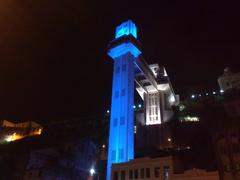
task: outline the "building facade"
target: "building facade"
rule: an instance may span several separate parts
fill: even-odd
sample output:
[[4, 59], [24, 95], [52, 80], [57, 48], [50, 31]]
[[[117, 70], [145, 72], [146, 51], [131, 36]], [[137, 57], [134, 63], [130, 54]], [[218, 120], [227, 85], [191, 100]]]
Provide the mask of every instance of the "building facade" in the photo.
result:
[[138, 158], [133, 160], [126, 163], [114, 164], [112, 168], [112, 175], [111, 180], [148, 180], [146, 179], [153, 180], [219, 180], [219, 176], [217, 171], [213, 171], [209, 172], [205, 170], [199, 169], [192, 169], [185, 171], [182, 170], [180, 165], [177, 162], [172, 156], [168, 156], [166, 157], [152, 158], [146, 157], [148, 158]]

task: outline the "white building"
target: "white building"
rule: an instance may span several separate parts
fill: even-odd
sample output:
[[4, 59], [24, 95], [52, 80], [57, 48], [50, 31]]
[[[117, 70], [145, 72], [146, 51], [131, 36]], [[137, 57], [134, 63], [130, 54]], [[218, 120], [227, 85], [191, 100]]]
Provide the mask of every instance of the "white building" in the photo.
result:
[[224, 71], [223, 75], [218, 78], [218, 83], [220, 87], [220, 89], [224, 91], [232, 89], [240, 89], [240, 72], [238, 73], [232, 73], [230, 69], [229, 68], [225, 68]]
[[[149, 71], [147, 71], [149, 75], [147, 78], [147, 75], [141, 72], [137, 74], [136, 75], [135, 79], [137, 86], [136, 84], [136, 89], [140, 96], [143, 100], [144, 101], [145, 113], [145, 123], [146, 125], [150, 125], [161, 124], [170, 120], [173, 115], [172, 108], [170, 108], [174, 105], [178, 105], [179, 101], [179, 96], [175, 94], [171, 84], [170, 80], [164, 67], [159, 67], [159, 65], [157, 64], [152, 64], [148, 66]], [[152, 80], [148, 77], [153, 77]]]

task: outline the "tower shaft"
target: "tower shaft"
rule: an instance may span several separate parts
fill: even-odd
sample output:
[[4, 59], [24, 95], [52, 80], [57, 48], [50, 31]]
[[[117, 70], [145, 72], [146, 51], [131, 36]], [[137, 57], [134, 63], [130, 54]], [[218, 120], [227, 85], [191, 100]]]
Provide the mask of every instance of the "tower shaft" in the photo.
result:
[[126, 53], [114, 59], [113, 85], [112, 86], [112, 99], [111, 112], [110, 127], [108, 157], [107, 180], [111, 180], [111, 164], [116, 163], [126, 162], [134, 158], [134, 136], [133, 129], [134, 125], [133, 118], [134, 84], [134, 67], [133, 69], [134, 61], [134, 56], [129, 53]]

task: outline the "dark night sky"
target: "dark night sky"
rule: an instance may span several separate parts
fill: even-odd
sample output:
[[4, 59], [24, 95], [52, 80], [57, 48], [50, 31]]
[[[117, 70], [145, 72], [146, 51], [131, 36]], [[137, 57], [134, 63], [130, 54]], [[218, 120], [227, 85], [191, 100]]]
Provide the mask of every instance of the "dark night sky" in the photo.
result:
[[128, 19], [132, 19], [138, 27], [138, 36], [143, 45], [143, 54], [148, 63], [156, 62], [165, 66], [170, 77], [175, 91], [181, 95], [185, 95], [197, 91], [206, 91], [217, 88], [217, 77], [221, 75], [224, 67], [229, 65], [235, 72], [240, 71], [239, 35], [240, 31], [239, 25], [240, 17], [239, 5], [230, 1], [214, 1], [197, 0], [178, 1], [166, 0], [155, 3], [151, 1], [130, 1], [109, 1], [69, 0], [0, 0], [0, 7], [0, 118], [29, 119], [40, 119], [45, 120], [63, 118], [79, 118], [85, 116], [103, 114], [110, 104], [112, 67], [113, 61], [108, 58], [106, 54], [108, 42], [113, 39], [115, 26]]

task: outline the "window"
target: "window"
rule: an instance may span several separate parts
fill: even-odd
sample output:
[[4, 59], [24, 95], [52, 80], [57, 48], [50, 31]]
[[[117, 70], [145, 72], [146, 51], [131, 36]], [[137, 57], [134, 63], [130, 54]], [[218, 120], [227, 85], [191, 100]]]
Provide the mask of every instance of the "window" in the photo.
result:
[[112, 152], [111, 160], [113, 160], [114, 162], [116, 155], [116, 151], [114, 149]]
[[124, 125], [125, 123], [125, 118], [126, 117], [122, 116], [120, 118], [120, 125]]
[[129, 170], [129, 179], [133, 179], [133, 170]]
[[113, 176], [113, 180], [118, 180], [118, 172], [114, 172]]
[[235, 166], [236, 170], [239, 171], [240, 171], [240, 163], [236, 163]]
[[137, 126], [134, 126], [134, 134], [138, 133], [137, 132]]
[[240, 145], [235, 143], [231, 145], [233, 146], [232, 147], [233, 153], [240, 153]]
[[224, 171], [229, 172], [230, 170], [230, 165], [228, 164], [224, 166]]
[[125, 96], [126, 92], [125, 88], [124, 90], [123, 88], [121, 91], [121, 96]]
[[126, 71], [126, 65], [125, 63], [122, 67], [122, 71]]
[[134, 171], [134, 178], [137, 179], [138, 179], [138, 170], [136, 168]]
[[146, 168], [146, 178], [150, 178], [150, 168]]
[[124, 157], [124, 150], [123, 149], [119, 149], [119, 159], [123, 159]]
[[144, 173], [144, 169], [141, 169], [140, 171], [140, 175], [142, 179], [145, 178], [144, 175], [145, 177]]
[[116, 127], [117, 125], [117, 120], [118, 122], [117, 118], [114, 118], [113, 123], [113, 127]]
[[155, 176], [155, 177], [159, 177], [160, 175], [160, 167], [155, 167], [155, 172], [154, 170]]
[[163, 180], [168, 180], [169, 172], [169, 166], [164, 166], [163, 169]]
[[121, 180], [125, 180], [125, 171], [121, 171]]
[[118, 98], [119, 96], [119, 91], [116, 91], [115, 94], [115, 98]]
[[120, 66], [116, 67], [116, 73], [120, 73], [120, 67], [118, 67]]

